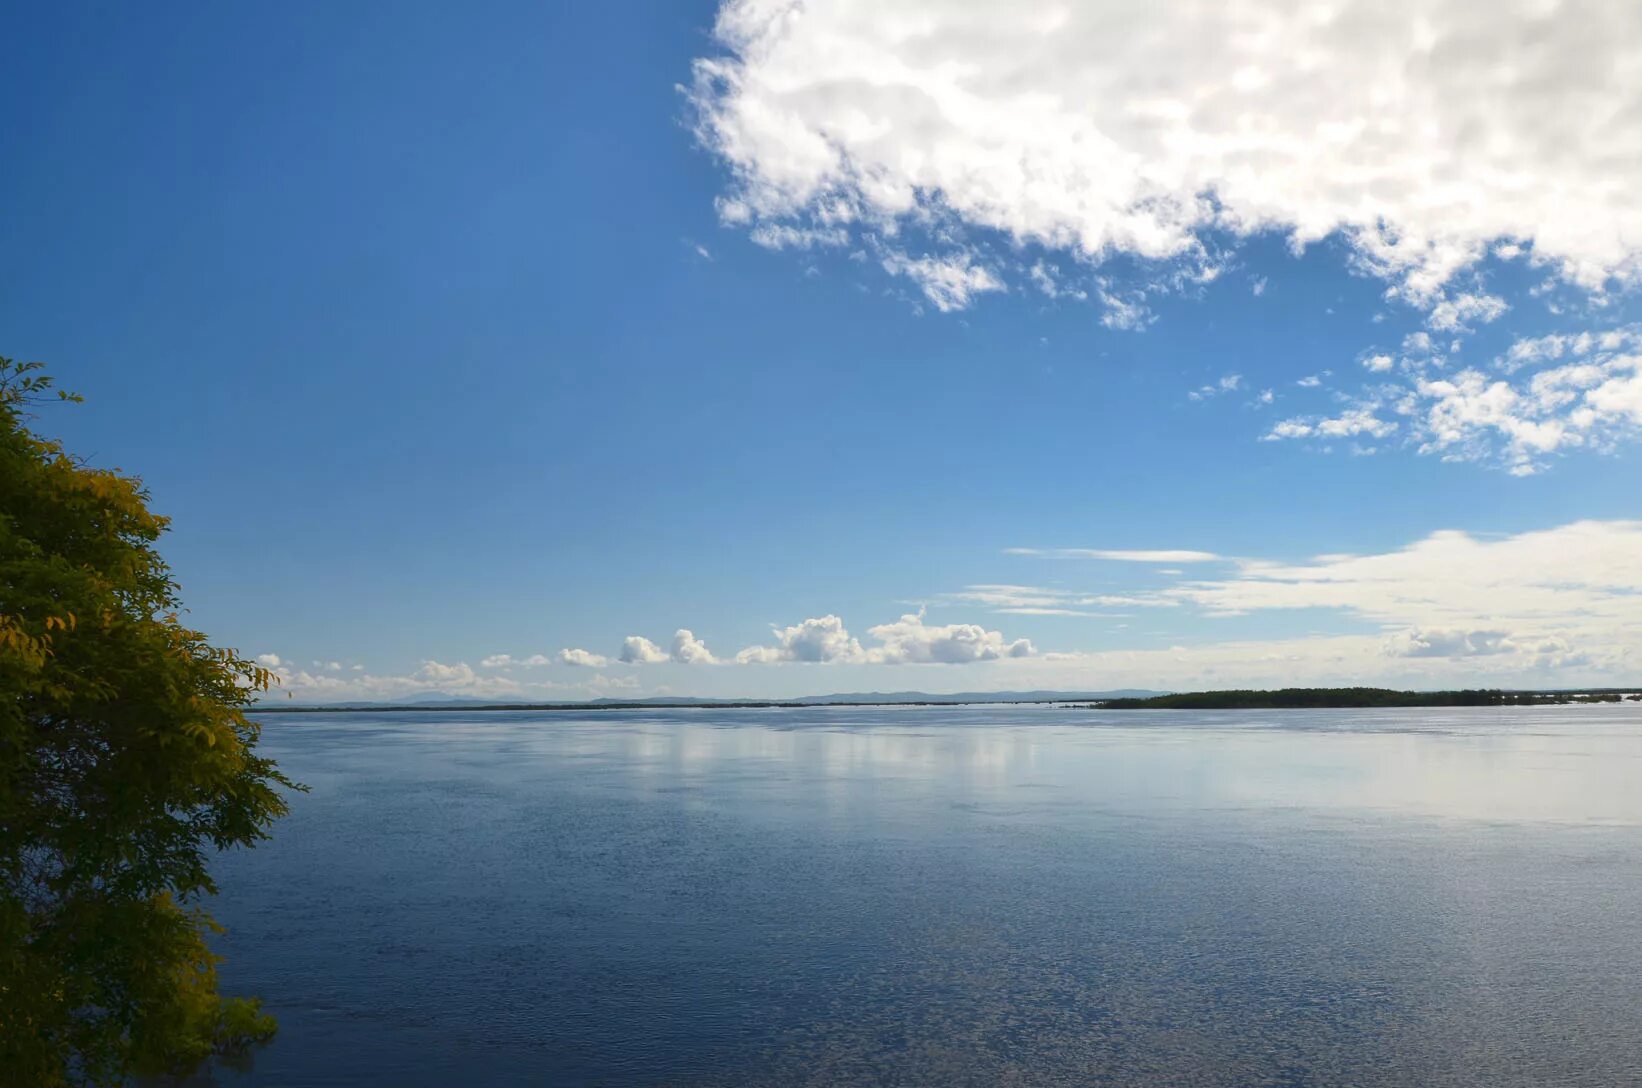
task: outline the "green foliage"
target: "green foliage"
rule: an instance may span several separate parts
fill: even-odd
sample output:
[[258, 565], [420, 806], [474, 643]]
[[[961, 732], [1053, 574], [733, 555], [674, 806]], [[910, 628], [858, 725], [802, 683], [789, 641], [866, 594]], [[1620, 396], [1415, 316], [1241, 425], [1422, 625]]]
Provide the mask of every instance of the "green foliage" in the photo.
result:
[[139, 480], [87, 466], [29, 430], [27, 408], [53, 392], [39, 365], [0, 360], [0, 1083], [32, 1086], [120, 1083], [128, 1075], [184, 1071], [207, 1056], [269, 1037], [274, 1025], [252, 1002], [219, 998], [207, 934], [216, 929], [198, 901], [215, 890], [206, 867], [209, 851], [256, 843], [286, 807], [280, 788], [297, 788], [255, 750], [259, 730], [244, 711], [272, 675], [180, 623], [178, 589], [154, 546], [168, 523], [148, 510]]

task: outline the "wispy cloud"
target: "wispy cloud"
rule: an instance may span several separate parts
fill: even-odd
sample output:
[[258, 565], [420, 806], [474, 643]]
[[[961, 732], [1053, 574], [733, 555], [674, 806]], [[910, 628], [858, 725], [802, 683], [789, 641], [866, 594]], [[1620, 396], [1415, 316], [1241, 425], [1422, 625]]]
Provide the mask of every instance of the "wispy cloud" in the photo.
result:
[[1121, 549], [1012, 547], [1005, 549], [1005, 554], [1063, 559], [1096, 559], [1126, 562], [1157, 563], [1199, 563], [1220, 561], [1222, 557], [1214, 553], [1204, 551], [1184, 549]]

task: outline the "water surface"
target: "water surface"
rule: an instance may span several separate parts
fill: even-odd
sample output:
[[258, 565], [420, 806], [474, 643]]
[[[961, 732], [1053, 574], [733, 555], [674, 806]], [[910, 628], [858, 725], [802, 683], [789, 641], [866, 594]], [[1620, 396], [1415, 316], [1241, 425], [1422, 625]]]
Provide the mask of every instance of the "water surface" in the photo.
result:
[[1369, 711], [1125, 712], [983, 707], [559, 713], [435, 713], [266, 717], [265, 750], [311, 788], [267, 845], [220, 861], [225, 990], [262, 994], [283, 1030], [245, 1069], [213, 1072], [222, 1086], [525, 1084], [1264, 1085], [1612, 1085], [1642, 1080], [1642, 706]]

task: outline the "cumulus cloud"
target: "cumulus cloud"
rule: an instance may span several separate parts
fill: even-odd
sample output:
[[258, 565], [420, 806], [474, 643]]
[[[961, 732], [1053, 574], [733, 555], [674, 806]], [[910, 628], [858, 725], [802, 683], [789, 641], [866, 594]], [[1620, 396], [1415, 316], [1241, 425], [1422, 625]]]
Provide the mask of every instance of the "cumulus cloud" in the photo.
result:
[[1396, 295], [1430, 308], [1432, 326], [1448, 332], [1496, 316], [1504, 301], [1451, 285], [1483, 258], [1536, 261], [1586, 290], [1638, 279], [1642, 205], [1618, 179], [1642, 175], [1642, 6], [1593, 0], [1548, 5], [1540, 0], [1352, 0], [1301, 9], [1281, 0], [1234, 4], [992, 3], [943, 0], [728, 0], [715, 22], [716, 55], [697, 60], [690, 95], [700, 140], [728, 165], [732, 182], [720, 202], [721, 218], [758, 234], [786, 230], [808, 240], [929, 239], [968, 237], [958, 257], [905, 258], [902, 275], [927, 258], [936, 305], [954, 309], [1000, 281], [976, 256], [979, 238], [1002, 238], [998, 253], [1036, 245], [1092, 268], [1114, 257], [1211, 266], [1216, 238], [1274, 229], [1301, 246], [1333, 235], [1344, 239], [1358, 268], [1385, 279]]
[[1033, 644], [1024, 638], [1007, 642], [1000, 633], [972, 624], [931, 625], [924, 622], [923, 612], [903, 615], [896, 622], [870, 627], [867, 634], [883, 644], [868, 651], [870, 661], [891, 664], [924, 663], [957, 664], [1011, 658], [1029, 657], [1036, 652]]
[[850, 636], [840, 617], [830, 614], [822, 617], [807, 619], [796, 625], [772, 628], [776, 644], [749, 647], [739, 652], [736, 659], [739, 663], [757, 664], [783, 662], [827, 663], [844, 661], [859, 662], [864, 656], [859, 642]]
[[671, 660], [683, 664], [716, 664], [717, 660], [704, 643], [700, 640], [688, 629], [679, 629], [675, 634], [670, 653]]
[[[681, 628], [676, 631], [669, 649], [664, 649], [643, 636], [629, 636], [624, 642], [617, 659], [627, 664], [653, 664], [667, 662], [689, 665], [718, 664], [719, 660], [691, 630]], [[604, 660], [584, 651], [564, 650], [560, 656], [567, 664], [589, 664], [593, 659]], [[584, 655], [588, 660], [568, 660], [567, 655], [580, 657]]]
[[557, 657], [560, 663], [568, 666], [601, 668], [609, 664], [609, 659], [604, 656], [579, 648], [565, 648], [558, 651]]
[[670, 654], [648, 639], [641, 636], [629, 636], [624, 641], [618, 657], [621, 662], [628, 664], [647, 664], [664, 662], [670, 659]]
[[411, 674], [411, 679], [425, 682], [431, 685], [448, 685], [459, 688], [475, 687], [480, 679], [471, 666], [465, 663], [443, 664], [435, 660], [425, 660], [420, 667]]
[[743, 664], [768, 664], [790, 662], [892, 665], [909, 664], [959, 664], [1029, 657], [1037, 651], [1027, 639], [1006, 640], [1002, 634], [973, 624], [925, 624], [923, 611], [902, 615], [898, 620], [869, 628], [868, 635], [879, 644], [865, 649], [836, 615], [807, 619], [793, 626], [773, 628], [774, 644], [749, 647], [739, 653], [736, 660]]

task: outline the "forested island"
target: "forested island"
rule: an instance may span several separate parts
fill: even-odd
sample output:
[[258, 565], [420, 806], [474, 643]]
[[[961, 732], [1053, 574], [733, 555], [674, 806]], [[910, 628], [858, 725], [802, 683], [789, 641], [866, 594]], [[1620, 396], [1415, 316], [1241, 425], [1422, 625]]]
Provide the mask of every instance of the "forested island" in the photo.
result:
[[1226, 690], [1170, 694], [1141, 698], [1117, 698], [1088, 703], [1090, 709], [1270, 709], [1504, 706], [1633, 701], [1642, 701], [1642, 694], [1616, 689], [1569, 691], [1516, 691], [1492, 689], [1474, 689], [1439, 691], [1405, 691], [1368, 687], [1339, 688], [1288, 688], [1276, 690]]

